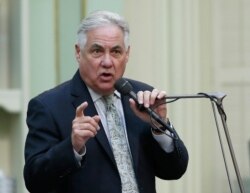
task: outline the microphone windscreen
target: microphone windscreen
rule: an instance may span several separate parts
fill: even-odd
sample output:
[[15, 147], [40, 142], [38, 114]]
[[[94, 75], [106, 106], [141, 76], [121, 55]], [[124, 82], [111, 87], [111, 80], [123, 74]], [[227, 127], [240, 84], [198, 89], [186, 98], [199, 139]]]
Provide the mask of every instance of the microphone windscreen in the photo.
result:
[[116, 90], [120, 92], [120, 93], [125, 95], [129, 94], [132, 90], [132, 86], [128, 81], [123, 78], [121, 78], [116, 81], [114, 86]]

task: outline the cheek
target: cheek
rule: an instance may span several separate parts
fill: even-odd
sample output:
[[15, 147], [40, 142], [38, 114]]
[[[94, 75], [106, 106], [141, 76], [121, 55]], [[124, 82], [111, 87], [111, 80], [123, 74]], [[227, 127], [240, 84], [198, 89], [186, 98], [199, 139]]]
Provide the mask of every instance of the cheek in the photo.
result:
[[81, 62], [79, 67], [82, 74], [84, 74], [85, 77], [89, 77], [92, 76], [92, 77], [96, 75], [98, 71], [98, 63], [95, 61], [85, 60], [87, 61], [83, 61]]
[[116, 73], [118, 77], [122, 76], [124, 74], [126, 66], [126, 63], [121, 64], [123, 65], [117, 65], [116, 68]]

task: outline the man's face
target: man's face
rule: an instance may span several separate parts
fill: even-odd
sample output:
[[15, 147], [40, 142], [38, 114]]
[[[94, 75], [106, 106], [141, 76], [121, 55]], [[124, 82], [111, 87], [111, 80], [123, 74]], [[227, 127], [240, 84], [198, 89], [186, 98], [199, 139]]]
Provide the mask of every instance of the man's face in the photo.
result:
[[127, 51], [124, 43], [124, 35], [122, 31], [118, 26], [110, 25], [96, 28], [92, 30], [88, 31], [86, 45], [82, 51], [77, 44], [76, 47], [76, 58], [79, 64], [80, 74], [85, 83], [96, 92], [100, 94], [106, 95], [111, 94], [114, 90], [114, 85], [115, 81], [122, 77], [124, 73], [126, 65], [129, 55], [129, 47]]

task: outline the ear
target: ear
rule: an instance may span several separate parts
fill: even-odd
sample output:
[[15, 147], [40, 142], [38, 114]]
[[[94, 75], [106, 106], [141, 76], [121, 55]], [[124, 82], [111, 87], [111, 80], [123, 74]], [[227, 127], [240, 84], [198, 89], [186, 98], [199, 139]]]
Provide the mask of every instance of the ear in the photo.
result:
[[75, 44], [75, 56], [77, 61], [79, 62], [80, 60], [81, 50], [78, 44]]

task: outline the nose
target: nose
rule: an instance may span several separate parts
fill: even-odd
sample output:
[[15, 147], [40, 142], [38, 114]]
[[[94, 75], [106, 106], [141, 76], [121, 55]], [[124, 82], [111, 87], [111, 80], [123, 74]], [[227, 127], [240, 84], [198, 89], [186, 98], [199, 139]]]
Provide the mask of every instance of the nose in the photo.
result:
[[102, 66], [107, 67], [113, 66], [112, 65], [112, 58], [110, 54], [109, 53], [105, 53], [107, 54], [103, 55], [102, 62], [101, 61]]

